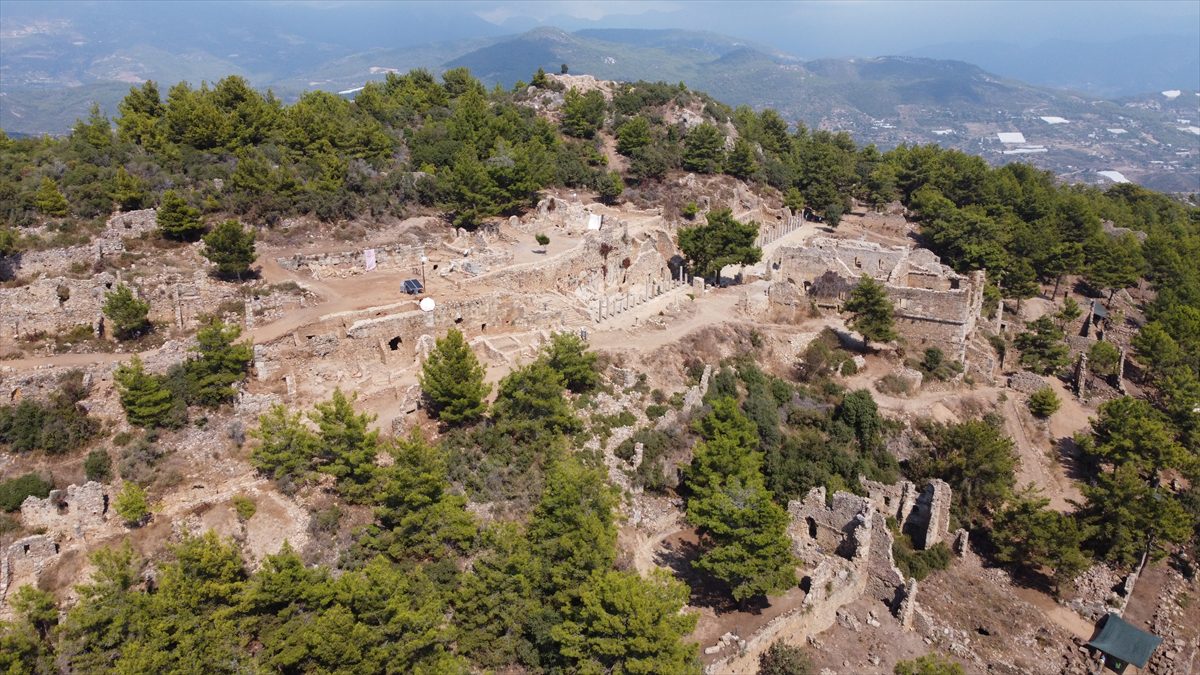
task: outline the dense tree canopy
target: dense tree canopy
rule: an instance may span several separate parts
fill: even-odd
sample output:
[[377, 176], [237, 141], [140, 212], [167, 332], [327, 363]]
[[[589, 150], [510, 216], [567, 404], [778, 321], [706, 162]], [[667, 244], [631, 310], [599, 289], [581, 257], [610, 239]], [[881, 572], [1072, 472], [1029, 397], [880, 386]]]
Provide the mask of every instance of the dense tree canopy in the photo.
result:
[[734, 219], [729, 209], [719, 209], [706, 214], [706, 225], [680, 229], [678, 234], [679, 246], [686, 257], [693, 272], [707, 278], [714, 278], [726, 265], [741, 265], [757, 263], [761, 258], [762, 252], [755, 244], [758, 233], [758, 223], [742, 223]]

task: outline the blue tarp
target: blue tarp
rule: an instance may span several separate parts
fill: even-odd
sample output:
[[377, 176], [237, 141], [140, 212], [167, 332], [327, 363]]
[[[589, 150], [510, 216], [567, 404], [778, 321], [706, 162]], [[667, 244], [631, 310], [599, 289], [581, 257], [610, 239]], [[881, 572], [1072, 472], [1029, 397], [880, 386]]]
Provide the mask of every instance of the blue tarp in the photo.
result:
[[1105, 619], [1099, 635], [1087, 644], [1111, 657], [1108, 664], [1119, 672], [1124, 670], [1124, 664], [1132, 664], [1140, 669], [1144, 667], [1160, 643], [1162, 638], [1142, 630], [1126, 622], [1116, 614], [1109, 613]]

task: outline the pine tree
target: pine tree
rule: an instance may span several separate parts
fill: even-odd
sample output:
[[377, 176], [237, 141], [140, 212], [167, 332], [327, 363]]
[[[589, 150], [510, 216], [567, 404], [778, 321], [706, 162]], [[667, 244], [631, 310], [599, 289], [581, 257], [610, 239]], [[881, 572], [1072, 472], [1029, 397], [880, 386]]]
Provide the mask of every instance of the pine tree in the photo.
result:
[[1016, 337], [1014, 341], [1017, 348], [1021, 350], [1021, 365], [1042, 374], [1050, 374], [1067, 365], [1069, 349], [1064, 340], [1065, 335], [1047, 315], [1026, 324], [1027, 330]]
[[686, 257], [692, 271], [706, 278], [714, 278], [726, 265], [753, 264], [761, 260], [762, 250], [755, 245], [759, 226], [756, 222], [742, 223], [734, 219], [730, 209], [717, 209], [706, 214], [706, 225], [680, 229], [677, 236], [680, 249]]
[[250, 455], [250, 462], [257, 469], [277, 481], [285, 492], [292, 492], [311, 471], [319, 440], [304, 423], [302, 413], [291, 413], [285, 405], [277, 404], [259, 418], [259, 427], [250, 434], [258, 441]]
[[1071, 580], [1086, 568], [1090, 561], [1080, 548], [1093, 531], [1083, 526], [1073, 514], [1066, 514], [1048, 509], [1049, 500], [1038, 496], [1030, 490], [1026, 490], [1008, 503], [997, 515], [993, 523], [991, 540], [995, 546], [995, 558], [1002, 563], [1018, 565], [1035, 572], [1042, 568], [1049, 570], [1056, 586]]
[[688, 599], [688, 587], [661, 569], [646, 579], [631, 571], [605, 571], [592, 576], [580, 591], [579, 600], [568, 607], [562, 623], [552, 628], [551, 635], [560, 644], [560, 653], [572, 665], [567, 670], [575, 672], [614, 673], [701, 673], [697, 645], [685, 639], [696, 626], [696, 614], [680, 612]]
[[118, 389], [120, 401], [130, 424], [145, 428], [150, 428], [168, 425], [174, 404], [171, 392], [165, 387], [159, 377], [145, 372], [141, 358], [135, 355], [131, 361], [118, 367], [114, 376]]
[[34, 205], [38, 212], [47, 216], [64, 217], [69, 214], [69, 204], [55, 182], [50, 177], [43, 177], [34, 197]]
[[489, 526], [482, 534], [483, 551], [473, 561], [470, 573], [464, 576], [455, 605], [455, 620], [458, 627], [458, 651], [469, 656], [473, 662], [485, 668], [503, 671], [505, 666], [516, 663], [520, 655], [530, 653], [534, 649], [527, 636], [526, 624], [539, 608], [530, 572], [535, 567], [527, 543], [515, 523], [500, 521]]
[[752, 178], [758, 173], [758, 162], [754, 146], [747, 140], [743, 138], [738, 138], [725, 161], [725, 172], [740, 179], [747, 180]]
[[160, 204], [156, 213], [156, 219], [160, 235], [168, 239], [187, 241], [193, 241], [199, 238], [205, 229], [200, 219], [200, 211], [187, 203], [182, 197], [172, 190], [168, 190], [163, 193]]
[[114, 509], [129, 527], [133, 527], [141, 524], [150, 513], [146, 492], [139, 486], [131, 481], [126, 481], [121, 491], [117, 496], [114, 502]]
[[567, 389], [575, 393], [582, 393], [594, 389], [599, 383], [599, 374], [597, 366], [597, 354], [587, 350], [587, 344], [577, 334], [568, 332], [558, 332], [551, 335], [551, 340], [542, 351], [547, 364], [561, 376]]
[[647, 119], [640, 114], [629, 119], [617, 128], [617, 149], [619, 153], [631, 158], [637, 151], [652, 144], [653, 140], [650, 125]]
[[151, 327], [147, 319], [149, 308], [149, 303], [134, 297], [130, 287], [120, 283], [116, 288], [106, 294], [102, 310], [105, 316], [112, 322], [114, 335], [120, 339], [126, 339], [138, 335]]
[[579, 138], [592, 138], [603, 123], [606, 104], [603, 96], [600, 91], [595, 90], [582, 94], [576, 89], [571, 89], [566, 92], [562, 109], [562, 128], [564, 133]]
[[476, 535], [474, 518], [466, 509], [466, 498], [450, 491], [445, 452], [442, 448], [430, 444], [415, 431], [407, 438], [393, 441], [388, 449], [394, 461], [392, 465], [380, 471], [379, 489], [374, 498], [380, 533], [372, 538], [371, 546], [386, 553], [392, 560], [450, 560], [467, 549]]
[[537, 578], [540, 591], [547, 596], [571, 597], [578, 593], [581, 585], [594, 573], [610, 570], [616, 558], [616, 541], [617, 531], [613, 511], [619, 500], [601, 469], [584, 467], [576, 457], [568, 455], [555, 461], [547, 475], [545, 490], [529, 521], [528, 530], [529, 547], [538, 564]]
[[203, 239], [205, 246], [203, 255], [217, 266], [217, 274], [224, 278], [233, 277], [240, 281], [255, 260], [255, 234], [253, 230], [245, 230], [237, 220], [227, 220], [214, 227]]
[[607, 204], [614, 204], [625, 189], [625, 185], [618, 172], [613, 171], [606, 174], [602, 175], [597, 178], [597, 190], [602, 201]]
[[883, 285], [864, 274], [859, 283], [853, 290], [843, 309], [853, 314], [849, 326], [863, 335], [865, 341], [888, 342], [898, 338], [894, 328], [894, 308], [887, 296]]
[[791, 553], [791, 541], [786, 532], [790, 520], [786, 512], [774, 502], [759, 473], [744, 481], [735, 476], [723, 482], [706, 496], [689, 500], [687, 508], [688, 520], [699, 529], [708, 550], [694, 563], [695, 567], [710, 574], [728, 584], [734, 599], [740, 601], [786, 590], [795, 585], [795, 562]]
[[739, 601], [783, 590], [795, 583], [794, 562], [787, 532], [788, 516], [772, 499], [764, 484], [762, 469], [763, 459], [755, 426], [741, 411], [732, 397], [722, 397], [710, 402], [713, 410], [696, 424], [696, 429], [705, 439], [695, 445], [693, 462], [685, 474], [689, 495], [687, 506], [688, 521], [697, 527], [707, 550], [694, 565], [728, 584], [735, 599]]
[[1118, 238], [1109, 237], [1105, 235], [1098, 236], [1088, 244], [1086, 258], [1088, 262], [1085, 276], [1088, 282], [1097, 288], [1109, 290], [1110, 301], [1116, 290], [1133, 286], [1137, 284], [1145, 265], [1139, 241], [1131, 234], [1126, 234]]
[[690, 130], [684, 139], [684, 148], [682, 160], [683, 167], [689, 170], [704, 174], [718, 173], [723, 164], [724, 156], [724, 134], [715, 126], [708, 123], [703, 123]]
[[573, 432], [581, 426], [564, 395], [565, 384], [560, 374], [543, 361], [539, 360], [512, 372], [500, 381], [498, 394], [493, 407], [493, 414], [497, 424], [505, 428], [506, 432], [520, 436], [536, 437], [543, 433], [557, 434]]
[[433, 415], [444, 424], [455, 425], [475, 420], [482, 416], [487, 408], [486, 398], [492, 386], [484, 383], [485, 370], [465, 340], [461, 332], [451, 328], [444, 337], [437, 340], [435, 346], [422, 366], [419, 382]]
[[115, 178], [112, 199], [117, 202], [118, 208], [123, 211], [129, 211], [143, 208], [149, 198], [145, 183], [139, 178], [130, 174], [122, 165], [118, 170]]
[[1061, 401], [1057, 395], [1051, 387], [1046, 386], [1039, 389], [1031, 394], [1027, 404], [1030, 411], [1036, 416], [1040, 418], [1047, 418], [1054, 414], [1061, 406]]
[[188, 360], [186, 366], [188, 379], [189, 399], [201, 405], [214, 406], [232, 399], [237, 394], [232, 386], [244, 378], [253, 356], [253, 349], [249, 343], [234, 344], [241, 333], [240, 327], [217, 320], [210, 323], [199, 330], [196, 335], [197, 345], [193, 350], [197, 356]]
[[354, 399], [347, 397], [338, 387], [329, 401], [318, 403], [310, 417], [320, 430], [320, 440], [317, 459], [321, 464], [318, 469], [337, 478], [339, 491], [348, 501], [361, 502], [369, 496], [376, 474], [376, 459], [380, 448], [379, 432], [370, 430], [369, 426], [376, 417], [367, 413], [359, 414], [355, 412], [352, 403]]

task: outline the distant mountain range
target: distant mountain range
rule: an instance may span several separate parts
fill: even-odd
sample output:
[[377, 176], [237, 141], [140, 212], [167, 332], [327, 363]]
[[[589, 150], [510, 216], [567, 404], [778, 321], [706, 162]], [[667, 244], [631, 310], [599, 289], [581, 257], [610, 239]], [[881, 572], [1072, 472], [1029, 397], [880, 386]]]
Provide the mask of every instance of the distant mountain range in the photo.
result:
[[[170, 53], [159, 46], [121, 45], [119, 49], [94, 49], [90, 57], [61, 61], [52, 55], [71, 39], [72, 33], [44, 27], [29, 38], [6, 37], [0, 74], [0, 127], [12, 133], [62, 133], [96, 99], [110, 115], [132, 82], [150, 78], [168, 84], [180, 79], [215, 79], [230, 73], [242, 74], [258, 87], [272, 87], [285, 101], [313, 88], [344, 93], [393, 70], [467, 68], [486, 83], [510, 87], [517, 81], [528, 81], [539, 67], [555, 73], [564, 62], [572, 74], [590, 74], [602, 79], [683, 82], [729, 104], [776, 108], [786, 117], [816, 127], [851, 131], [861, 142], [874, 142], [885, 148], [904, 142], [936, 142], [981, 154], [993, 161], [1028, 160], [1077, 179], [1102, 181], [1097, 171], [1118, 171], [1130, 178], [1165, 190], [1200, 191], [1200, 135], [1192, 131], [1200, 124], [1200, 100], [1191, 89], [1170, 97], [1155, 92], [1117, 102], [999, 77], [967, 63], [914, 56], [804, 61], [772, 49], [713, 33], [673, 30], [590, 29], [570, 33], [554, 28], [540, 28], [518, 35], [476, 38], [425, 45], [347, 53], [345, 46], [323, 46], [284, 68], [281, 60], [259, 52], [244, 69], [236, 52], [217, 57], [203, 51]], [[995, 133], [1021, 131], [1030, 142], [1016, 146], [1001, 144]], [[278, 44], [276, 57], [302, 49], [302, 45]]]

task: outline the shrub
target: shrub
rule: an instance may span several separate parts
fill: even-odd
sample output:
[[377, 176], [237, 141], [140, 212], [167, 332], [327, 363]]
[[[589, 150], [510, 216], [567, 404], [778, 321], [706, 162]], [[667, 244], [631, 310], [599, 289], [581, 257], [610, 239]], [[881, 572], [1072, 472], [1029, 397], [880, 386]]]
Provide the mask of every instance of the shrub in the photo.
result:
[[932, 547], [924, 550], [915, 550], [910, 537], [904, 533], [895, 537], [893, 545], [893, 553], [897, 567], [908, 577], [921, 581], [934, 571], [944, 570], [948, 568], [952, 558], [952, 554], [949, 548], [944, 542], [940, 542]]
[[811, 675], [814, 671], [811, 663], [801, 647], [779, 641], [774, 643], [764, 652], [759, 657], [758, 675]]
[[18, 510], [25, 499], [29, 496], [45, 498], [53, 488], [53, 484], [34, 473], [29, 473], [22, 476], [5, 481], [0, 483], [0, 511], [11, 512]]
[[141, 436], [125, 447], [120, 456], [118, 466], [122, 480], [148, 484], [157, 476], [156, 466], [164, 455], [163, 451], [146, 436]]
[[934, 654], [927, 654], [916, 659], [898, 662], [893, 671], [895, 675], [963, 675], [965, 671], [962, 666], [944, 657]]
[[99, 425], [78, 402], [87, 396], [88, 392], [83, 385], [83, 372], [75, 370], [64, 374], [59, 380], [59, 389], [45, 402], [26, 399], [14, 405], [0, 407], [0, 444], [9, 444], [16, 453], [43, 450], [51, 454], [61, 454], [80, 447], [96, 433]]
[[656, 420], [662, 417], [666, 413], [667, 409], [666, 405], [656, 404], [652, 404], [646, 407], [646, 414], [649, 420]]
[[231, 501], [238, 518], [241, 522], [245, 522], [251, 519], [256, 512], [256, 503], [248, 496], [239, 494], [234, 496]]
[[115, 499], [114, 508], [116, 512], [129, 527], [136, 527], [143, 523], [149, 515], [149, 507], [146, 492], [134, 482], [126, 481], [121, 491]]
[[1061, 401], [1052, 388], [1046, 385], [1033, 393], [1027, 401], [1027, 405], [1030, 411], [1036, 416], [1044, 419], [1049, 417], [1055, 413], [1061, 406]]
[[90, 452], [87, 456], [84, 463], [84, 469], [87, 480], [91, 481], [106, 482], [111, 478], [112, 472], [112, 465], [111, 458], [105, 450], [98, 448]]
[[879, 392], [892, 396], [905, 395], [911, 393], [911, 381], [893, 374], [887, 374], [876, 382], [876, 387]]

